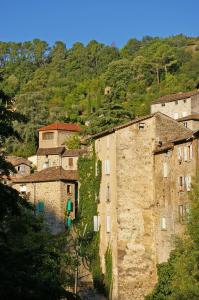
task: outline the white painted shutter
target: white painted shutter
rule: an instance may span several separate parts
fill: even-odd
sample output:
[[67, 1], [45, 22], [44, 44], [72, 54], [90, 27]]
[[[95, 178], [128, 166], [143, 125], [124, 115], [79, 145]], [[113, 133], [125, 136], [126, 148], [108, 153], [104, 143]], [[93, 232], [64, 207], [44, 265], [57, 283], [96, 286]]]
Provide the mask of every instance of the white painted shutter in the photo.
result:
[[163, 177], [168, 177], [168, 164], [169, 163], [165, 162], [163, 164]]
[[166, 230], [167, 228], [166, 219], [167, 218], [163, 217], [161, 219], [161, 228], [162, 230]]
[[110, 174], [110, 161], [109, 160], [105, 160], [105, 174], [108, 175]]
[[189, 159], [192, 160], [193, 156], [193, 148], [192, 143], [189, 147], [189, 151], [190, 151], [189, 155]]
[[93, 217], [94, 227], [94, 232], [98, 232], [99, 231], [100, 221], [100, 216], [95, 216]]
[[186, 146], [184, 148], [184, 161], [187, 161], [188, 159], [188, 151], [186, 150], [188, 150]]
[[106, 216], [106, 232], [109, 233], [110, 233], [111, 229], [111, 223], [110, 216]]
[[180, 147], [178, 147], [178, 160], [182, 160], [182, 148]]

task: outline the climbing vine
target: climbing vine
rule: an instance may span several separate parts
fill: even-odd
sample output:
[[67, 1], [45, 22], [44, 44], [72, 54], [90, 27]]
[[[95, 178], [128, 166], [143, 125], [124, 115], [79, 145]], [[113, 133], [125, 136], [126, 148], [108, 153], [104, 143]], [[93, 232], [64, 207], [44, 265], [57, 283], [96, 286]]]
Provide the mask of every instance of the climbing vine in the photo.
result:
[[112, 252], [110, 248], [110, 246], [108, 246], [108, 247], [105, 254], [105, 262], [106, 272], [104, 278], [104, 282], [106, 289], [106, 293], [108, 297], [111, 293], [112, 285]]
[[80, 255], [86, 263], [89, 269], [92, 273], [94, 285], [98, 290], [102, 289], [103, 285], [103, 275], [101, 271], [100, 263], [99, 250], [99, 232], [94, 232], [93, 227], [93, 218], [97, 213], [97, 207], [99, 195], [100, 186], [101, 178], [101, 161], [97, 159], [93, 146], [92, 152], [86, 155], [79, 157], [78, 162], [78, 167], [80, 187], [79, 192], [79, 209], [77, 221], [77, 226], [79, 238], [80, 250]]

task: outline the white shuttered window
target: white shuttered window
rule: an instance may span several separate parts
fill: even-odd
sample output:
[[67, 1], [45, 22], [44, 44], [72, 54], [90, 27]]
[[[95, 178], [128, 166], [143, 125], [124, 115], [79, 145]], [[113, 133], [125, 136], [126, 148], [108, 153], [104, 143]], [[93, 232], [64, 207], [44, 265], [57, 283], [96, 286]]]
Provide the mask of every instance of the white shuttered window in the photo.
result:
[[110, 174], [110, 161], [109, 160], [105, 160], [105, 174], [108, 175]]

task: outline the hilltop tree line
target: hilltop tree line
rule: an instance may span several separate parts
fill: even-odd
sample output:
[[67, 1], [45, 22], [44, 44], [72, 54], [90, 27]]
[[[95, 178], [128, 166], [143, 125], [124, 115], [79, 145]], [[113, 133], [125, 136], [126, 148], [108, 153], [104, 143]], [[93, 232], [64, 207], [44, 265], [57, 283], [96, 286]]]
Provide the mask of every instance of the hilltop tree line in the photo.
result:
[[[17, 121], [13, 123], [15, 129], [23, 140], [23, 144], [12, 137], [7, 140], [5, 147], [9, 153], [27, 156], [34, 153], [37, 147], [37, 128], [48, 123], [56, 121], [75, 122], [81, 123], [87, 133], [94, 133], [148, 112], [151, 101], [165, 94], [195, 89], [198, 83], [199, 74], [199, 38], [192, 38], [181, 35], [164, 38], [146, 36], [142, 40], [130, 39], [123, 48], [119, 49], [114, 46], [108, 46], [93, 40], [86, 45], [77, 42], [69, 49], [63, 42], [58, 41], [51, 47], [44, 41], [37, 39], [23, 43], [0, 42], [0, 90], [13, 99], [14, 107], [27, 117], [27, 123], [21, 124]], [[107, 86], [109, 92], [104, 92]]]

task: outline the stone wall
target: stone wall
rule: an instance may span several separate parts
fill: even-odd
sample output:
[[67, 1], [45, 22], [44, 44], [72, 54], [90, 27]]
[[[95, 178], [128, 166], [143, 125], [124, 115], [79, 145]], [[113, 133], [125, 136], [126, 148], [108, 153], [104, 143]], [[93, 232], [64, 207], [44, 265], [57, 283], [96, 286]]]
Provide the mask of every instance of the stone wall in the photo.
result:
[[[61, 130], [50, 130], [48, 131], [39, 131], [39, 148], [52, 148], [59, 147], [63, 146], [64, 142], [66, 141], [69, 136], [75, 135], [78, 133], [74, 132]], [[44, 139], [43, 136], [44, 133], [48, 133], [46, 132], [53, 132], [53, 135], [54, 133], [53, 139], [47, 140]]]
[[[183, 117], [192, 113], [192, 107], [191, 98], [186, 98], [188, 99], [179, 100], [170, 102], [153, 104], [151, 106], [151, 113], [160, 112], [169, 116], [175, 119]], [[199, 107], [197, 111], [199, 112]]]
[[[182, 190], [179, 185], [179, 176], [192, 176], [192, 181], [196, 173], [196, 169], [198, 162], [198, 158], [197, 139], [192, 142], [191, 142], [175, 145], [174, 149], [167, 152], [155, 155], [155, 195], [156, 217], [156, 236], [157, 258], [157, 263], [165, 262], [169, 257], [170, 252], [174, 246], [175, 236], [183, 234], [185, 227], [186, 221], [183, 222], [179, 217], [179, 206], [182, 205], [186, 208], [189, 201], [188, 193], [185, 188]], [[192, 143], [193, 149], [193, 158], [185, 162], [182, 154], [182, 160], [178, 160], [178, 148], [180, 147], [183, 153], [185, 147], [189, 146]], [[164, 177], [164, 164], [166, 164], [168, 169], [168, 176]], [[162, 228], [162, 223], [164, 218], [165, 228]]]
[[[62, 165], [63, 169], [68, 170], [77, 170], [77, 163], [78, 159], [77, 155], [76, 157], [70, 157], [62, 156], [61, 161], [62, 159]], [[73, 164], [71, 167], [69, 164], [69, 159], [73, 159]]]
[[[25, 184], [26, 188], [26, 192], [29, 198], [29, 201], [36, 205], [40, 201], [44, 202], [45, 212], [45, 218], [48, 225], [52, 233], [56, 234], [64, 230], [65, 226], [66, 210], [66, 205], [68, 197], [67, 194], [67, 185], [71, 185], [71, 195], [70, 197], [74, 204], [75, 200], [74, 183], [58, 181], [54, 181], [50, 182], [45, 182], [27, 183]], [[13, 187], [19, 191], [21, 184], [14, 184]], [[74, 211], [71, 215], [72, 219], [74, 216]], [[75, 205], [72, 206], [75, 207]]]
[[150, 118], [144, 121], [144, 128], [139, 129], [139, 124], [135, 124], [116, 132], [116, 144], [117, 150], [116, 155], [117, 165], [116, 169], [117, 179], [117, 196], [118, 244], [118, 299], [124, 300], [127, 299], [144, 299], [144, 295], [148, 294], [153, 287], [156, 281], [156, 262], [155, 239], [154, 224], [155, 226], [154, 203], [154, 180], [153, 176], [154, 162], [152, 153], [154, 148], [155, 140], [155, 118]]
[[40, 155], [38, 156], [37, 157], [37, 170], [40, 171], [44, 169], [44, 164], [48, 162], [48, 167], [62, 166], [61, 165], [61, 163], [62, 159], [60, 155]]

